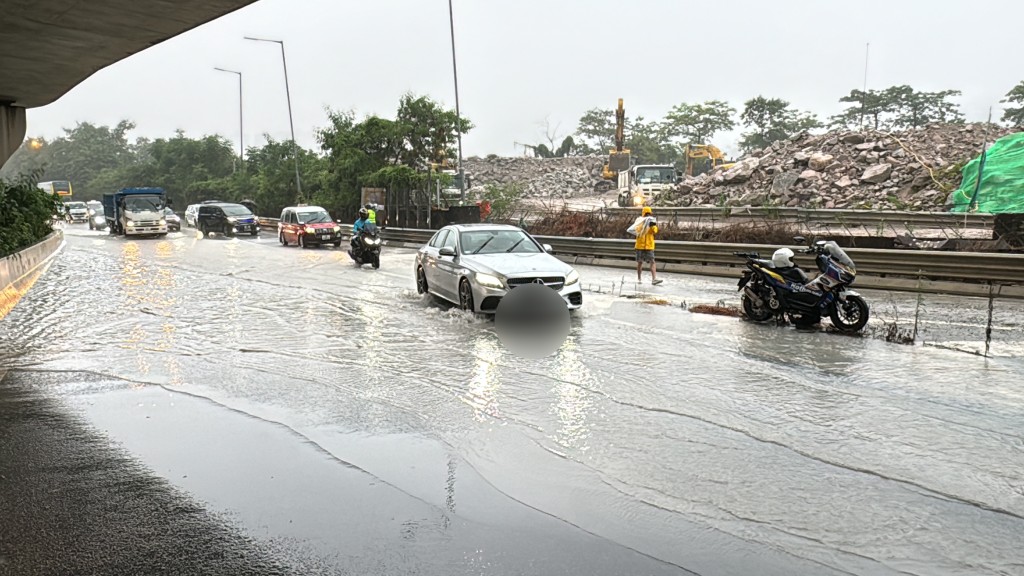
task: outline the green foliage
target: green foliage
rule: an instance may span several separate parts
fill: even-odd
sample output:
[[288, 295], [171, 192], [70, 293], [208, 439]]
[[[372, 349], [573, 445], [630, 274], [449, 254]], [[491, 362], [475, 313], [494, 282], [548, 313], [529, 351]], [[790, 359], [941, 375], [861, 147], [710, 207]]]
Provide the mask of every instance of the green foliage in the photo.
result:
[[0, 204], [3, 208], [0, 212], [0, 258], [39, 242], [52, 232], [52, 217], [60, 212], [62, 206], [60, 198], [57, 194], [48, 196], [35, 185], [41, 180], [42, 170], [37, 170], [12, 181], [0, 180]]
[[832, 126], [856, 129], [862, 126], [876, 130], [905, 129], [917, 128], [932, 123], [963, 123], [964, 117], [957, 105], [949, 101], [949, 98], [961, 95], [959, 90], [946, 90], [935, 92], [916, 91], [907, 85], [891, 86], [881, 91], [872, 90], [864, 91], [855, 89], [840, 99], [841, 103], [853, 104], [841, 113], [830, 118]]
[[665, 119], [665, 132], [668, 136], [680, 139], [680, 144], [706, 144], [719, 132], [732, 130], [736, 125], [733, 117], [737, 111], [726, 102], [715, 100], [697, 104], [690, 104], [684, 103], [677, 105], [670, 110]]
[[1002, 121], [1003, 121], [1015, 126], [1024, 126], [1024, 82], [1023, 80], [1007, 93], [1005, 98], [1001, 100], [1001, 103], [1009, 103], [1016, 104], [1016, 107], [1005, 107], [1003, 111]]
[[396, 190], [408, 191], [426, 185], [430, 165], [457, 156], [455, 147], [459, 133], [465, 134], [474, 127], [466, 118], [458, 119], [453, 111], [445, 109], [431, 99], [408, 94], [402, 97], [395, 121], [371, 115], [358, 123], [352, 113], [329, 112], [329, 125], [318, 132], [318, 140], [326, 155], [324, 169], [325, 190], [318, 196], [318, 202], [338, 210], [353, 210], [360, 203], [362, 186], [383, 186]]
[[746, 102], [741, 117], [743, 124], [752, 130], [742, 135], [741, 146], [745, 151], [763, 148], [778, 140], [784, 140], [801, 131], [823, 127], [822, 123], [812, 114], [798, 111], [792, 108], [789, 102], [776, 98], [767, 99], [761, 95]]

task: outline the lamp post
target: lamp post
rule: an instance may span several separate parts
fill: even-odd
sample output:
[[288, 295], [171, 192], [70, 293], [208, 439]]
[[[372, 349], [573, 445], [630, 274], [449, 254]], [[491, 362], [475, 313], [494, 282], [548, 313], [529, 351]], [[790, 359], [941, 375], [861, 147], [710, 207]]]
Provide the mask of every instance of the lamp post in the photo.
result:
[[215, 68], [215, 70], [238, 75], [239, 85], [239, 120], [240, 140], [239, 144], [240, 148], [240, 161], [242, 170], [244, 171], [244, 142], [243, 119], [243, 105], [242, 76], [241, 72], [219, 68]]
[[465, 175], [463, 167], [463, 155], [461, 133], [461, 118], [459, 102], [458, 83], [455, 46], [454, 23], [453, 15], [452, 0], [448, 0], [449, 8], [452, 55], [453, 72], [455, 91], [457, 126], [458, 151], [460, 200], [464, 203], [466, 194], [465, 185]]
[[294, 161], [295, 159], [295, 173], [298, 196], [300, 201], [303, 199], [299, 169], [299, 161], [295, 136], [291, 104], [286, 61], [285, 55], [284, 42], [280, 40], [276, 40], [248, 37], [244, 39], [255, 41], [276, 43], [280, 45], [283, 64], [289, 115]]

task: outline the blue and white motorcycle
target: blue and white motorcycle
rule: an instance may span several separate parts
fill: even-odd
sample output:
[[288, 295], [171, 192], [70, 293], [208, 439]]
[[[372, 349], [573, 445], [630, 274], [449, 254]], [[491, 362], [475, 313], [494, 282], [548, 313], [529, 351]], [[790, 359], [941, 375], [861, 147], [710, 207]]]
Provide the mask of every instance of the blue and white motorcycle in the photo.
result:
[[[800, 252], [815, 255], [815, 262], [820, 273], [813, 279], [792, 262], [794, 251], [788, 248], [778, 249], [771, 259], [761, 259], [757, 253], [733, 253], [747, 259], [746, 267], [738, 284], [744, 313], [749, 319], [760, 322], [773, 318], [780, 320], [787, 318], [796, 326], [812, 326], [819, 323], [823, 317], [829, 317], [835, 328], [845, 332], [860, 332], [869, 320], [869, 306], [859, 293], [849, 289], [856, 277], [856, 267], [851, 258], [833, 241], [818, 240]], [[804, 237], [795, 237], [794, 242], [805, 243]]]

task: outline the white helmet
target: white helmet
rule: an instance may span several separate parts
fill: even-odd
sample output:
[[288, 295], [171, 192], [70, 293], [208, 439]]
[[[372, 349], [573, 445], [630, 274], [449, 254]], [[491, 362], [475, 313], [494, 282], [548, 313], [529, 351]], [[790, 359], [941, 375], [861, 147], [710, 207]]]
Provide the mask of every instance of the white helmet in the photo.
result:
[[772, 263], [775, 268], [785, 268], [794, 266], [792, 259], [795, 255], [792, 249], [786, 248], [781, 248], [774, 252], [772, 259]]

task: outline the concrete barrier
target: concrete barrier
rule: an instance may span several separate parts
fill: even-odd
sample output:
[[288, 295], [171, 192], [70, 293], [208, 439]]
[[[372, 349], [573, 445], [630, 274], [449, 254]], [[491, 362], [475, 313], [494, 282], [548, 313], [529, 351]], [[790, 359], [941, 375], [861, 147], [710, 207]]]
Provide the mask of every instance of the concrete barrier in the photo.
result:
[[0, 319], [4, 318], [14, 307], [42, 274], [48, 265], [64, 245], [64, 239], [63, 232], [58, 230], [53, 232], [41, 241], [9, 256], [0, 259], [0, 313]]

